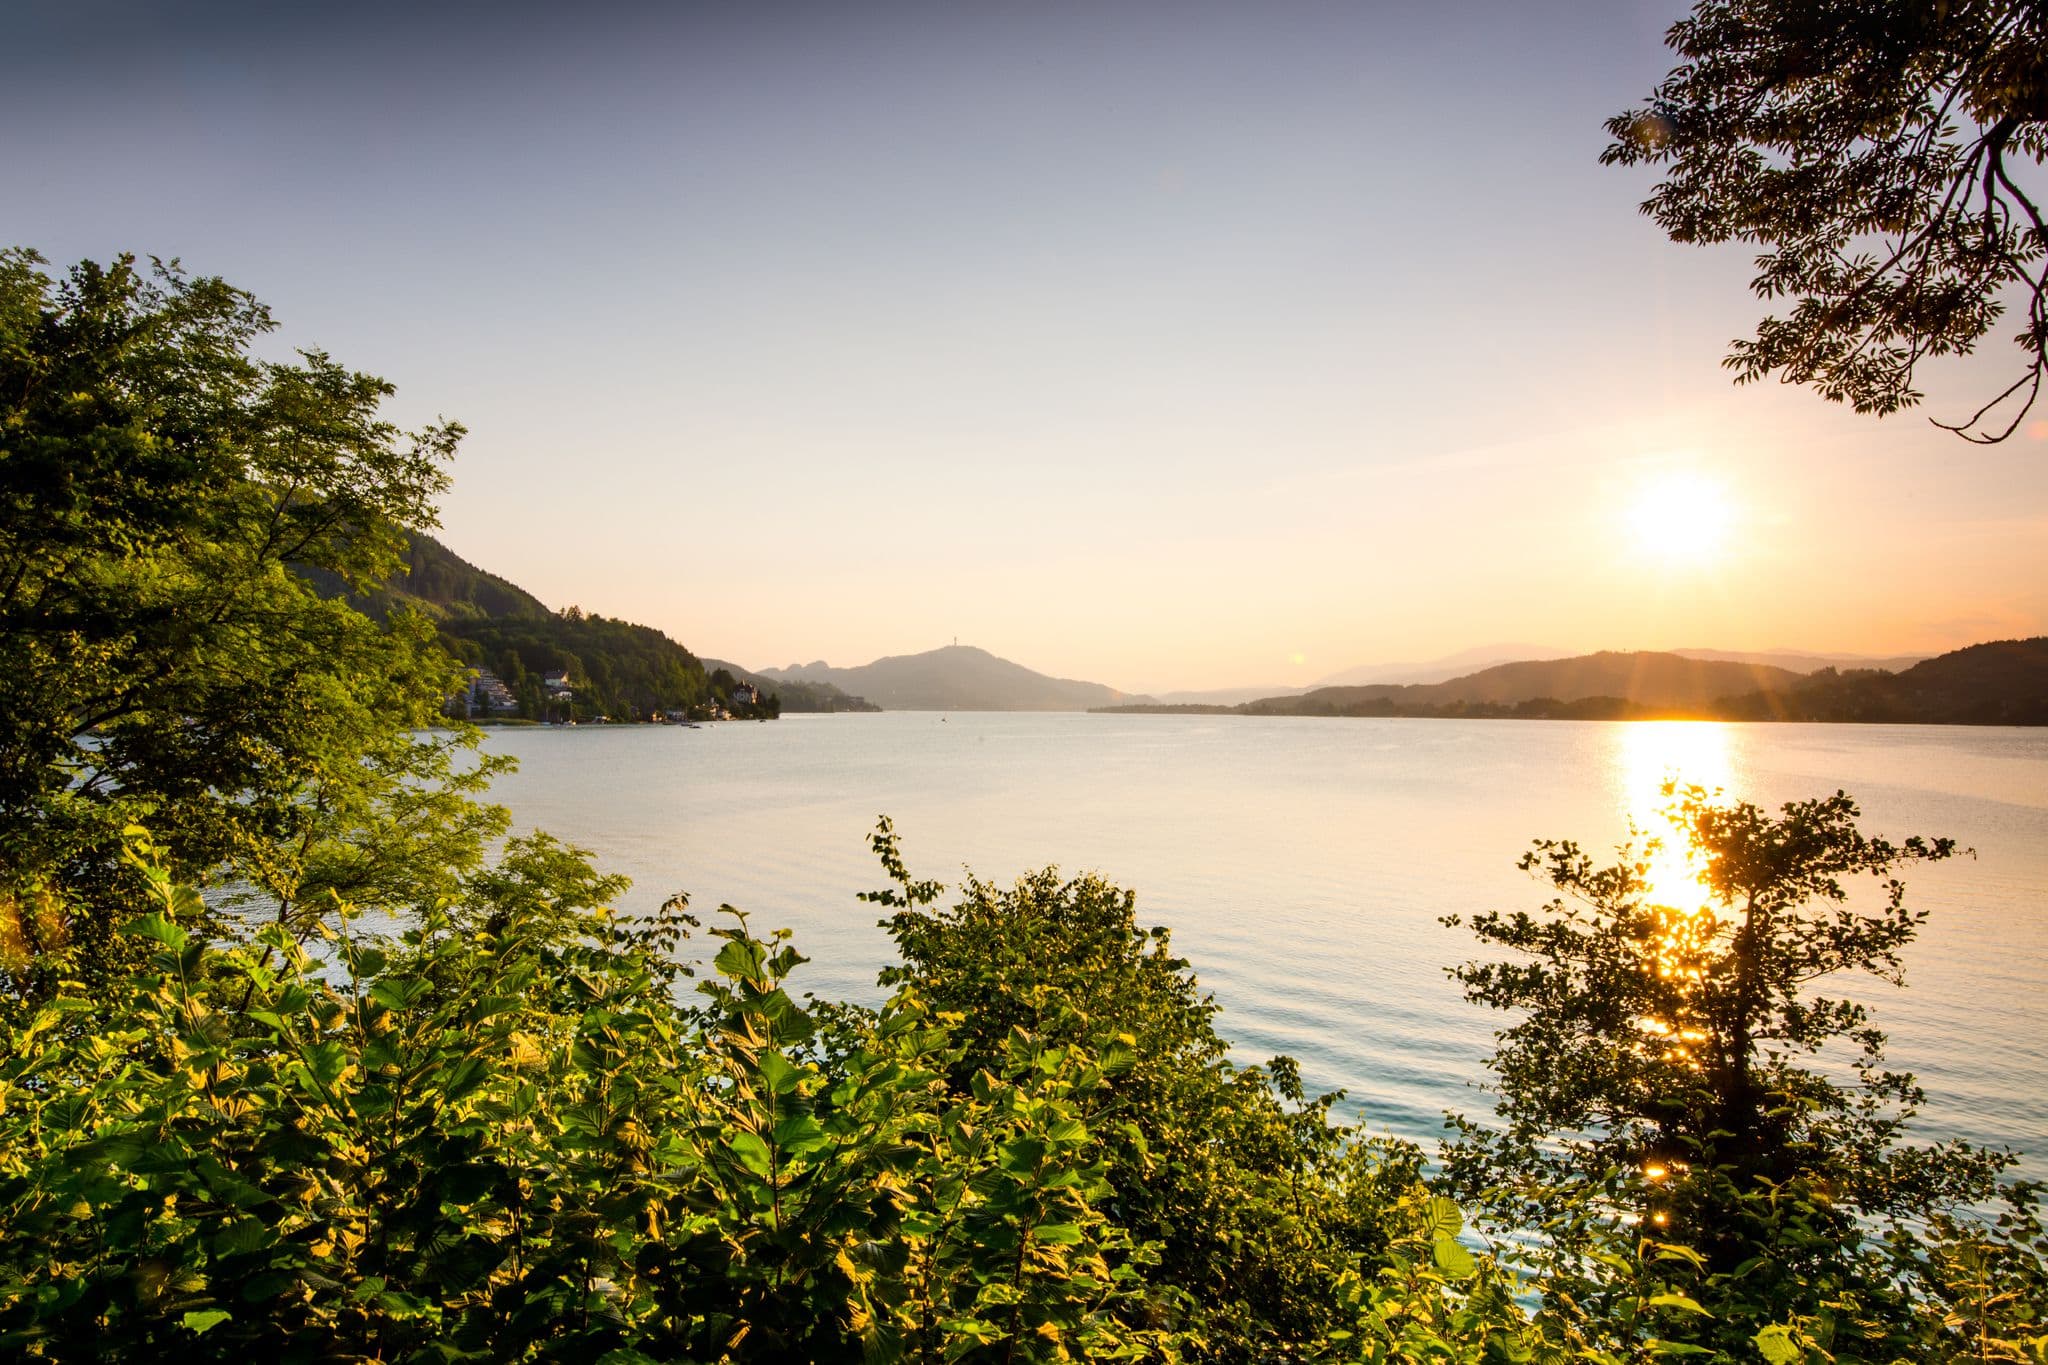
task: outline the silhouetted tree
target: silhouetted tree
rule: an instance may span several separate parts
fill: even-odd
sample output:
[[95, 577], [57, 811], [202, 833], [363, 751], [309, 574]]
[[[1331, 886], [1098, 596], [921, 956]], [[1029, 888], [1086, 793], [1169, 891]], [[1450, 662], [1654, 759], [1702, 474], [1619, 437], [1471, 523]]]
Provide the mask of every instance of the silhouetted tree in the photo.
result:
[[[1957, 1203], [1989, 1199], [2008, 1157], [1957, 1143], [1928, 1147], [1899, 1141], [1923, 1095], [1911, 1076], [1883, 1068], [1885, 1037], [1858, 1002], [1815, 994], [1823, 979], [1859, 972], [1902, 983], [1901, 953], [1927, 915], [1905, 903], [1898, 867], [1952, 856], [1952, 840], [1911, 838], [1897, 844], [1861, 833], [1847, 795], [1787, 804], [1777, 816], [1745, 802], [1726, 804], [1693, 787], [1673, 794], [1672, 819], [1691, 844], [1708, 904], [1691, 907], [1661, 904], [1644, 846], [1603, 867], [1571, 841], [1540, 840], [1520, 864], [1560, 893], [1538, 913], [1480, 914], [1470, 926], [1485, 943], [1515, 951], [1515, 959], [1453, 968], [1469, 1000], [1522, 1016], [1496, 1036], [1497, 1130], [1464, 1120], [1445, 1160], [1456, 1186], [1506, 1224], [1545, 1232], [1528, 1258], [1555, 1313], [1599, 1313], [1595, 1298], [1616, 1288], [1615, 1251], [1646, 1235], [1658, 1256], [1699, 1267], [1692, 1294], [1712, 1318], [1672, 1323], [1667, 1332], [1733, 1351], [1764, 1326], [1807, 1320], [1835, 1297], [1861, 1304], [1863, 1341], [1898, 1351], [1917, 1318], [1909, 1280], [1864, 1234], [1879, 1225], [1913, 1226]], [[1852, 1049], [1850, 1082], [1813, 1062], [1829, 1044]], [[1867, 903], [1849, 893], [1854, 878], [1875, 881]]]
[[1677, 242], [1749, 242], [1761, 249], [1752, 288], [1763, 300], [1792, 299], [1790, 315], [1765, 317], [1752, 340], [1738, 340], [1725, 363], [1746, 383], [1774, 373], [1862, 411], [1886, 415], [1919, 402], [1914, 370], [1923, 358], [1969, 353], [2012, 303], [2024, 315], [2014, 338], [2025, 356], [2021, 375], [1964, 421], [1937, 424], [1986, 444], [2010, 436], [2040, 393], [2048, 328], [2047, 238], [2036, 175], [2048, 146], [2048, 6], [2036, 0], [1702, 0], [1666, 39], [1682, 60], [1642, 107], [1610, 119], [1605, 163], [1663, 165], [1667, 176], [1642, 207]]

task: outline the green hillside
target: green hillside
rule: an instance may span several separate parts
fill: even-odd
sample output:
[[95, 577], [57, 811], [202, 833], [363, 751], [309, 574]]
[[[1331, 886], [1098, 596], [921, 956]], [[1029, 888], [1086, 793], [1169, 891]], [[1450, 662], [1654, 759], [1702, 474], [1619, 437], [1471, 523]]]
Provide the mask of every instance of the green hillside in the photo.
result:
[[[450, 616], [439, 622], [443, 634], [455, 656], [500, 678], [520, 704], [520, 714], [527, 718], [641, 720], [676, 710], [698, 718], [711, 716], [713, 704], [741, 718], [768, 718], [780, 713], [779, 701], [771, 694], [755, 701], [735, 696], [735, 682], [729, 674], [714, 678], [689, 651], [655, 629], [572, 609], [546, 617], [512, 616], [501, 618]], [[567, 673], [569, 697], [558, 700], [545, 685], [547, 674]]]
[[[409, 537], [405, 568], [377, 591], [354, 600], [366, 611], [379, 615], [402, 603], [433, 619], [449, 649], [458, 659], [501, 680], [518, 708], [500, 718], [641, 721], [673, 711], [704, 719], [720, 712], [740, 718], [772, 718], [782, 712], [876, 709], [825, 684], [773, 684], [716, 661], [708, 665], [658, 629], [569, 607], [558, 613], [520, 587], [467, 561], [431, 536], [414, 531]], [[343, 585], [331, 575], [302, 570], [324, 592], [340, 595]], [[567, 671], [567, 695], [548, 689], [546, 675]]]
[[394, 582], [392, 590], [417, 603], [433, 605], [438, 616], [495, 618], [516, 617], [544, 618], [554, 615], [539, 599], [506, 580], [467, 562], [429, 535], [411, 533], [403, 582]]

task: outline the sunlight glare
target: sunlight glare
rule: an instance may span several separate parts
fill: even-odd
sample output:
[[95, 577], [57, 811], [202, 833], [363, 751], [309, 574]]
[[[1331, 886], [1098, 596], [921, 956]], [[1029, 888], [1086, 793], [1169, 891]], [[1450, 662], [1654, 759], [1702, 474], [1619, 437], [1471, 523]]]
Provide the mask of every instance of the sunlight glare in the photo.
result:
[[[1668, 813], [1673, 800], [1664, 791], [1672, 783], [1725, 792], [1735, 785], [1730, 726], [1709, 722], [1640, 722], [1616, 727], [1619, 743], [1615, 761], [1620, 799], [1643, 863], [1643, 900], [1661, 926], [1656, 937], [1639, 945], [1659, 974], [1684, 997], [1700, 982], [1720, 928], [1702, 863], [1695, 857], [1688, 834]], [[1697, 1068], [1699, 1050], [1710, 1038], [1682, 1007], [1669, 1017], [1643, 1016], [1636, 1021], [1646, 1047], [1666, 1062]]]
[[1729, 726], [1712, 722], [1639, 722], [1616, 727], [1620, 740], [1620, 795], [1625, 814], [1635, 828], [1658, 842], [1650, 854], [1648, 878], [1651, 894], [1656, 901], [1690, 913], [1706, 906], [1710, 895], [1683, 833], [1667, 816], [1663, 787], [1670, 781], [1724, 791], [1734, 785]]
[[1666, 474], [1640, 487], [1625, 516], [1626, 523], [1640, 555], [1671, 567], [1704, 567], [1725, 557], [1735, 520], [1734, 508], [1724, 487], [1712, 479], [1693, 473]]

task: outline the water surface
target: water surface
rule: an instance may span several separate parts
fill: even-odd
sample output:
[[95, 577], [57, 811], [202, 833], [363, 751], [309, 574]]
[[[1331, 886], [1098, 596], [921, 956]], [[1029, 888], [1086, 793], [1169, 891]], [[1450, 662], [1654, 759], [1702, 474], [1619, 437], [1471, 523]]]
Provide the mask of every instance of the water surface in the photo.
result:
[[522, 827], [541, 827], [588, 848], [636, 883], [627, 904], [647, 909], [678, 889], [703, 913], [726, 901], [751, 912], [757, 930], [788, 925], [812, 960], [791, 983], [800, 990], [872, 1002], [890, 944], [856, 893], [883, 883], [866, 841], [878, 813], [895, 819], [913, 874], [957, 882], [965, 869], [1001, 882], [1044, 864], [1098, 872], [1138, 891], [1141, 922], [1166, 925], [1224, 1011], [1217, 1022], [1244, 1061], [1289, 1052], [1312, 1087], [1348, 1089], [1350, 1110], [1378, 1128], [1434, 1143], [1445, 1110], [1487, 1111], [1480, 1083], [1496, 1017], [1464, 1002], [1443, 969], [1478, 946], [1440, 916], [1539, 906], [1544, 890], [1513, 866], [1532, 837], [1568, 837], [1602, 851], [1655, 815], [1660, 784], [1672, 774], [1770, 805], [1845, 789], [1861, 803], [1869, 832], [1955, 836], [1977, 856], [1908, 872], [1909, 899], [1933, 915], [1908, 957], [1909, 989], [1863, 980], [1854, 988], [1892, 1032], [1892, 1061], [1918, 1072], [1931, 1097], [1919, 1133], [2029, 1148], [2028, 1174], [2048, 1177], [2048, 731], [1927, 727], [1535, 722], [908, 712], [710, 726], [492, 730], [489, 747], [519, 756], [521, 770], [495, 788]]

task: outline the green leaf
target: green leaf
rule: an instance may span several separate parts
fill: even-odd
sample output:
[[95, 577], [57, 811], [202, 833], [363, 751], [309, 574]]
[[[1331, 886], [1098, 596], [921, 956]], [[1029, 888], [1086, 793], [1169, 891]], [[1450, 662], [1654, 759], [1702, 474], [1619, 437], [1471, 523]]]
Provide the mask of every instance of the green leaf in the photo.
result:
[[291, 1276], [275, 1272], [268, 1272], [251, 1277], [240, 1285], [240, 1296], [244, 1301], [255, 1302], [276, 1297], [292, 1287], [294, 1282]]
[[769, 1148], [760, 1136], [750, 1131], [742, 1130], [733, 1134], [728, 1140], [727, 1145], [744, 1167], [758, 1176], [766, 1178], [771, 1172], [771, 1156]]
[[1014, 1139], [1002, 1145], [999, 1164], [1004, 1170], [1017, 1173], [1027, 1172], [1036, 1168], [1046, 1153], [1046, 1144], [1038, 1139], [1025, 1137]]
[[340, 1043], [331, 1041], [323, 1041], [304, 1048], [302, 1058], [309, 1073], [320, 1085], [331, 1087], [349, 1066], [349, 1058]]
[[275, 1242], [275, 1236], [263, 1222], [254, 1218], [244, 1218], [231, 1223], [213, 1238], [213, 1249], [216, 1255], [227, 1256], [256, 1250]]
[[831, 1139], [815, 1118], [808, 1114], [799, 1114], [786, 1117], [776, 1124], [773, 1134], [776, 1145], [789, 1152], [801, 1155], [830, 1145]]
[[442, 1098], [450, 1102], [457, 1100], [468, 1094], [489, 1079], [490, 1067], [482, 1058], [473, 1056], [464, 1058], [453, 1067], [441, 1082]]
[[1073, 1119], [1063, 1119], [1050, 1124], [1045, 1131], [1046, 1139], [1054, 1143], [1065, 1144], [1076, 1144], [1086, 1142], [1089, 1132], [1083, 1122]]
[[721, 974], [736, 981], [758, 977], [765, 952], [763, 945], [751, 940], [731, 939], [717, 954], [713, 966]]
[[189, 936], [186, 931], [162, 914], [151, 913], [133, 918], [123, 926], [123, 932], [157, 941], [173, 949], [183, 948]]
[[1754, 1342], [1769, 1365], [1790, 1365], [1803, 1359], [1804, 1352], [1794, 1339], [1790, 1328], [1781, 1324], [1775, 1324], [1764, 1328], [1755, 1335]]
[[1440, 1234], [1433, 1241], [1433, 1258], [1438, 1268], [1453, 1279], [1466, 1279], [1477, 1273], [1477, 1262], [1468, 1249], [1452, 1237]]
[[415, 977], [388, 977], [377, 980], [370, 990], [371, 998], [388, 1009], [395, 1011], [401, 1011], [409, 1008], [427, 994], [431, 988], [428, 982]]
[[758, 1062], [759, 1070], [771, 1093], [778, 1094], [787, 1094], [796, 1090], [803, 1076], [803, 1071], [779, 1052], [771, 1050], [761, 1053]]
[[1704, 1316], [1711, 1316], [1699, 1303], [1687, 1296], [1675, 1293], [1664, 1293], [1653, 1296], [1646, 1300], [1647, 1307], [1672, 1308]]
[[227, 1310], [212, 1309], [214, 1310], [189, 1310], [182, 1315], [182, 1325], [196, 1334], [202, 1334], [223, 1322], [230, 1320], [232, 1316]]
[[135, 1162], [147, 1154], [152, 1144], [152, 1134], [134, 1130], [125, 1130], [104, 1135], [74, 1147], [69, 1154], [70, 1161], [76, 1166], [123, 1165]]
[[1433, 1236], [1455, 1238], [1462, 1230], [1464, 1222], [1462, 1213], [1456, 1201], [1440, 1195], [1431, 1197], [1426, 1207], [1427, 1229]]
[[1061, 1245], [1077, 1245], [1084, 1239], [1080, 1226], [1069, 1223], [1050, 1223], [1040, 1225], [1033, 1229], [1032, 1235], [1034, 1239], [1042, 1243]]

